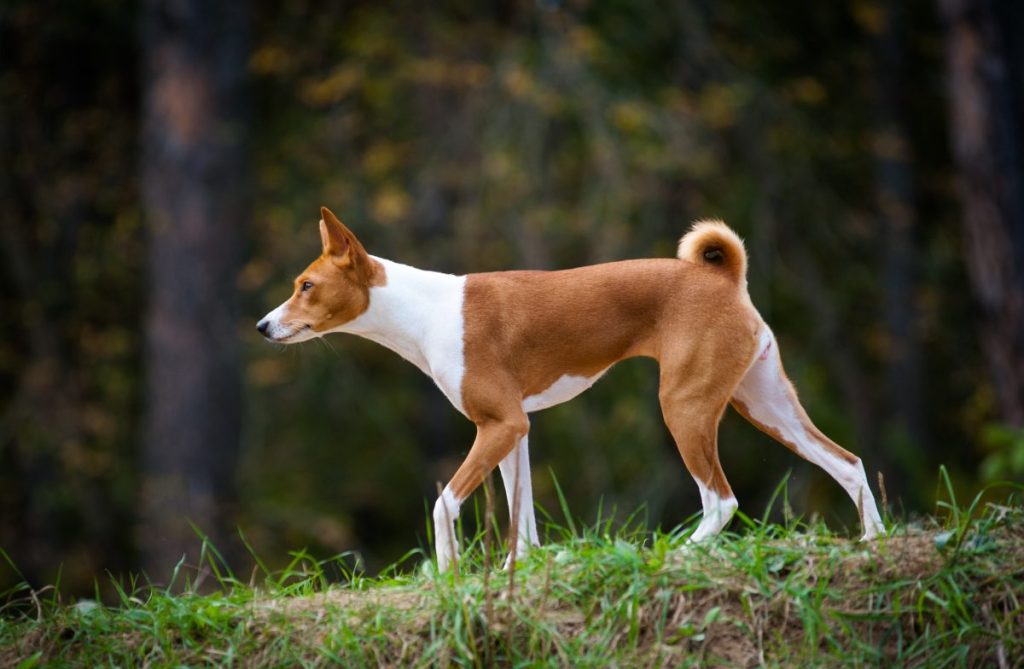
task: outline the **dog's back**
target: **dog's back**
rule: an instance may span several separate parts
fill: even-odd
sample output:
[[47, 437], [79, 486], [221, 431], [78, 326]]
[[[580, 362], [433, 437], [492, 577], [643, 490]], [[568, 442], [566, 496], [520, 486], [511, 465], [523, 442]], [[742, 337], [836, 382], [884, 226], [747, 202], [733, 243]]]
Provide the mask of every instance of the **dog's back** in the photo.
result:
[[639, 259], [550, 272], [519, 271], [472, 274], [467, 277], [464, 312], [467, 375], [493, 368], [514, 371], [525, 396], [542, 391], [563, 375], [593, 377], [621, 359], [638, 356], [659, 358], [663, 350], [687, 339], [733, 339], [745, 335], [749, 340], [749, 356], [752, 360], [759, 318], [746, 295], [746, 282], [738, 283], [719, 267], [674, 259]]

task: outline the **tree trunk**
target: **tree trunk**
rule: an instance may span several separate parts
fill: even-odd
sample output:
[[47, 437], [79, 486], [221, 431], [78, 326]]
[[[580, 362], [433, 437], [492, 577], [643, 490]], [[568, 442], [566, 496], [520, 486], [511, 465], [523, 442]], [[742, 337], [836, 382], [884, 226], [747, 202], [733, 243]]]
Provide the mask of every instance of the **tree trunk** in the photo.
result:
[[222, 553], [231, 549], [235, 474], [240, 436], [241, 388], [236, 281], [245, 231], [243, 113], [246, 54], [246, 14], [244, 2], [212, 3], [201, 0], [147, 0], [144, 10], [142, 32], [144, 59], [144, 111], [142, 135], [142, 174], [143, 206], [148, 235], [149, 307], [146, 323], [147, 406], [142, 461], [142, 483], [138, 540], [144, 569], [154, 581], [168, 579], [175, 564], [187, 553], [187, 564], [196, 564], [200, 542], [189, 523], [208, 535]]
[[1024, 107], [1021, 97], [1022, 71], [1024, 66], [1019, 43], [1024, 11], [1016, 0], [940, 0], [946, 22], [951, 139], [959, 174], [966, 263], [973, 290], [981, 311], [980, 340], [988, 365], [1001, 418], [1011, 425], [1024, 426], [1024, 176], [1022, 172]]
[[[875, 37], [876, 80], [874, 153], [876, 169], [878, 207], [884, 239], [884, 314], [889, 343], [886, 362], [887, 408], [887, 437], [898, 442], [925, 443], [922, 396], [923, 390], [921, 344], [918, 333], [917, 283], [916, 218], [911, 160], [911, 142], [904, 115], [905, 65], [902, 12], [901, 4], [891, 0], [884, 5], [884, 19]], [[884, 471], [890, 481], [895, 480], [891, 466], [885, 466]]]

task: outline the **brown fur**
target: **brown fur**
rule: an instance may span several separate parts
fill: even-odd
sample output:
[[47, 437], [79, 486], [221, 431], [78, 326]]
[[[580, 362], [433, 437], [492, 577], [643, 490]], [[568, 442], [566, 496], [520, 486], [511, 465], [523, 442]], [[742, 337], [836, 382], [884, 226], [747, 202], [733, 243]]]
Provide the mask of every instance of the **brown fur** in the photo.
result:
[[691, 472], [723, 496], [732, 494], [718, 463], [716, 435], [718, 419], [755, 353], [760, 319], [730, 269], [664, 258], [619, 262], [554, 272], [504, 272], [469, 275], [465, 297], [465, 373], [461, 395], [468, 415], [481, 428], [476, 442], [450, 484], [457, 498], [465, 499], [529, 429], [522, 405], [523, 398], [543, 392], [563, 375], [591, 377], [625, 357], [647, 356], [658, 360], [662, 369], [660, 398], [666, 421]]
[[[386, 278], [382, 267], [369, 256], [354, 234], [327, 208], [321, 209], [320, 231], [323, 251], [294, 281], [293, 294], [286, 304], [283, 321], [290, 325], [294, 324], [309, 328], [316, 332], [324, 332], [348, 322], [365, 312], [369, 305], [369, 290], [372, 286], [384, 285]], [[313, 285], [307, 290], [302, 290], [306, 281]]]
[[[746, 255], [740, 238], [721, 222], [703, 221], [680, 241], [678, 259], [631, 260], [553, 272], [517, 271], [474, 274], [466, 278], [463, 306], [463, 373], [461, 395], [464, 410], [479, 430], [470, 452], [448, 485], [458, 501], [464, 500], [529, 431], [529, 421], [523, 407], [523, 399], [543, 393], [565, 375], [591, 378], [620, 360], [641, 355], [656, 359], [660, 368], [659, 402], [667, 425], [691, 474], [723, 499], [733, 496], [718, 459], [717, 426], [728, 402], [763, 431], [799, 453], [790, 436], [754, 420], [746, 406], [733, 396], [755, 359], [762, 329], [766, 327], [751, 303], [746, 288]], [[352, 320], [368, 309], [371, 287], [387, 282], [383, 267], [369, 256], [354, 235], [325, 207], [320, 224], [323, 252], [295, 281], [295, 292], [286, 304], [284, 320], [322, 333]], [[827, 438], [811, 423], [783, 372], [789, 400], [810, 438], [848, 463], [859, 465], [859, 459]]]

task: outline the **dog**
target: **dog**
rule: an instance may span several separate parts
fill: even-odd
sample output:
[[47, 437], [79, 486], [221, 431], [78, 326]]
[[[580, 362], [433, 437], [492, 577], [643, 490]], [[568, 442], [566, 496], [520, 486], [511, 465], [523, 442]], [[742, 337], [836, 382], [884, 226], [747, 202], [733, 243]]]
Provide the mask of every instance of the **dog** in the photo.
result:
[[502, 477], [516, 534], [514, 555], [521, 556], [539, 543], [534, 513], [528, 451], [529, 414], [568, 401], [590, 387], [617, 361], [641, 355], [659, 362], [659, 398], [663, 416], [685, 464], [699, 489], [704, 515], [689, 540], [696, 543], [718, 534], [739, 506], [719, 462], [716, 430], [729, 403], [754, 425], [832, 476], [856, 504], [866, 541], [884, 530], [861, 460], [826, 437], [810, 420], [783, 368], [775, 337], [750, 301], [746, 278], [747, 256], [741, 239], [721, 221], [698, 221], [679, 242], [677, 257], [629, 260], [556, 271], [506, 271], [459, 276], [418, 269], [368, 254], [356, 236], [327, 208], [320, 209], [321, 254], [295, 279], [293, 295], [257, 323], [258, 332], [271, 342], [293, 344], [336, 332], [355, 333], [393, 350], [430, 376], [456, 409], [476, 424], [477, 434], [468, 455], [441, 492], [433, 510], [438, 570], [447, 571], [459, 554], [453, 526], [462, 504], [497, 465]]

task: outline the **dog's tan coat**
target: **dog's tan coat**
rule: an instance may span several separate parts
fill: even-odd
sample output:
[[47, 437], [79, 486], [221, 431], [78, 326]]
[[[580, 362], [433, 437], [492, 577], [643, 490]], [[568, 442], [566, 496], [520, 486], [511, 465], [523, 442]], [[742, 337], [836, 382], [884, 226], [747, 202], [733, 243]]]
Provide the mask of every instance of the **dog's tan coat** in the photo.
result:
[[718, 418], [755, 353], [760, 319], [739, 283], [722, 267], [698, 265], [673, 259], [649, 259], [618, 262], [554, 272], [502, 272], [470, 275], [466, 284], [465, 311], [466, 370], [463, 385], [463, 402], [469, 416], [482, 428], [473, 449], [450, 483], [457, 498], [464, 499], [529, 428], [521, 401], [550, 387], [563, 375], [591, 377], [626, 357], [645, 356], [658, 360], [662, 369], [661, 403], [670, 429], [691, 472], [723, 497], [732, 494], [718, 463], [714, 437]]
[[[475, 442], [435, 507], [435, 523], [450, 526], [458, 507], [496, 466], [522, 443], [530, 427], [525, 406], [567, 377], [571, 388], [588, 386], [594, 378], [619, 360], [642, 355], [656, 359], [660, 369], [659, 399], [665, 420], [687, 468], [700, 485], [705, 516], [694, 537], [708, 537], [722, 528], [737, 505], [718, 459], [717, 427], [729, 402], [748, 420], [798, 454], [826, 469], [847, 491], [858, 507], [867, 539], [881, 531], [882, 524], [860, 460], [825, 436], [809, 419], [783, 370], [773, 335], [751, 303], [746, 286], [746, 255], [741, 240], [723, 223], [699, 222], [680, 242], [677, 259], [631, 260], [553, 272], [511, 271], [468, 275], [460, 285], [461, 312], [427, 311], [461, 323], [428, 318], [455, 336], [442, 350], [444, 360], [418, 362], [445, 389], [439, 374], [461, 364], [461, 383], [446, 391], [478, 428]], [[367, 312], [373, 289], [388, 285], [387, 271], [328, 209], [321, 209], [322, 254], [296, 280], [293, 296], [260, 323], [260, 332], [272, 340], [290, 343], [341, 328]], [[409, 351], [422, 344], [423, 310], [412, 322], [397, 310], [386, 327], [414, 340], [394, 349]], [[445, 567], [457, 547], [437, 528], [439, 566]], [[423, 273], [408, 276], [402, 281], [433, 286]], [[449, 275], [445, 285], [463, 280]], [[429, 310], [432, 298], [424, 295]]]

